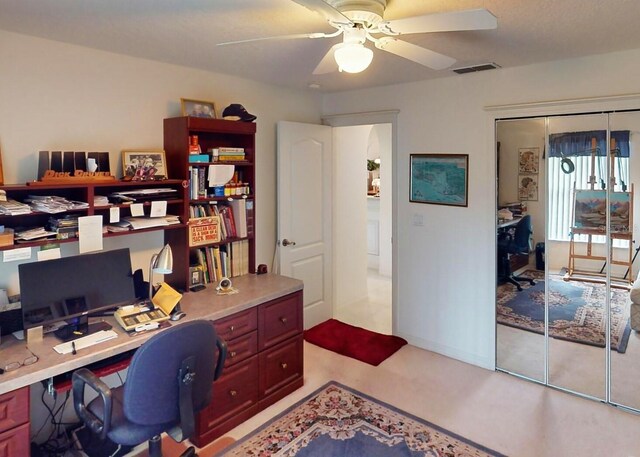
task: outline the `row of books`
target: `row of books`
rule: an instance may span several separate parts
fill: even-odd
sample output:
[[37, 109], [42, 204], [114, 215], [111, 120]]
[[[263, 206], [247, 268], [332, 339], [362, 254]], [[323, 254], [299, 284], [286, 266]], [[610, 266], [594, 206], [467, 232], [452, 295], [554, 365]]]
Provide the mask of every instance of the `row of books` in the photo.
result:
[[212, 202], [202, 205], [191, 205], [189, 209], [190, 213], [190, 218], [195, 218], [217, 216], [220, 222], [220, 235], [221, 241], [230, 238], [245, 238], [253, 236], [254, 232], [254, 201], [250, 199], [237, 198], [219, 206], [216, 202]]
[[245, 152], [244, 148], [240, 147], [220, 147], [218, 148], [214, 148], [213, 155], [215, 157], [217, 156], [219, 162], [241, 161], [245, 160]]
[[249, 240], [240, 240], [224, 245], [194, 249], [195, 263], [192, 262], [192, 267], [195, 267], [203, 271], [205, 283], [215, 283], [224, 277], [232, 277], [244, 275], [249, 273]]

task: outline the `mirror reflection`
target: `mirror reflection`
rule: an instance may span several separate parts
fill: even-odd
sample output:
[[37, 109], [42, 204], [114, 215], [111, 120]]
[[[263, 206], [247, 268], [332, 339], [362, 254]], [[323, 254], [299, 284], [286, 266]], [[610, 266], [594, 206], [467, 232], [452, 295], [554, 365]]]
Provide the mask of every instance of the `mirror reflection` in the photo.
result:
[[544, 164], [545, 126], [544, 119], [529, 119], [525, 120], [499, 121], [496, 127], [498, 146], [498, 177], [497, 270], [498, 274], [497, 299], [497, 367], [544, 382], [545, 354], [544, 328], [545, 314], [544, 250], [545, 232], [545, 168]]
[[497, 211], [497, 365], [500, 369], [609, 402], [640, 410], [640, 284], [634, 264], [640, 248], [634, 215], [639, 214], [634, 193], [637, 178], [640, 174], [640, 162], [634, 160], [634, 152], [640, 148], [640, 111], [496, 121], [498, 194]]

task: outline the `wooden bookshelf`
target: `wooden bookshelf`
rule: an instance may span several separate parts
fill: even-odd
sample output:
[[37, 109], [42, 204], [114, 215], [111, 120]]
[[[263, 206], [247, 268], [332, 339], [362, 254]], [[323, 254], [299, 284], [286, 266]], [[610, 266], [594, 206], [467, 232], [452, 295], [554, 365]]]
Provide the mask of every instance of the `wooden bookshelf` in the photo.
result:
[[[233, 206], [232, 200], [244, 200], [244, 204], [252, 206], [251, 223], [246, 237], [230, 234], [224, 239], [204, 245], [190, 247], [188, 231], [165, 231], [165, 241], [171, 244], [174, 256], [174, 271], [171, 277], [171, 282], [189, 287], [190, 268], [199, 265], [198, 250], [216, 249], [229, 251], [226, 254], [232, 256], [232, 250], [236, 250], [245, 260], [242, 268], [230, 268], [226, 275], [232, 277], [242, 272], [255, 273], [255, 140], [256, 124], [236, 121], [190, 117], [186, 116], [164, 119], [164, 146], [169, 174], [173, 178], [179, 178], [191, 183], [192, 179], [191, 170], [195, 169], [205, 181], [204, 195], [193, 196], [189, 185], [187, 189], [188, 197], [184, 215], [186, 222], [191, 218], [189, 206], [202, 207], [213, 212], [205, 216], [214, 215], [214, 205], [218, 210], [226, 206]], [[234, 195], [216, 196], [213, 188], [208, 186], [209, 167], [232, 164], [239, 177], [239, 181], [248, 185], [249, 191]], [[190, 139], [193, 135], [197, 135], [202, 154], [213, 148], [230, 147], [243, 148], [245, 159], [240, 161], [225, 161], [189, 162], [189, 151]], [[209, 282], [220, 280], [219, 275], [209, 274]], [[238, 242], [246, 242], [243, 246], [240, 250]], [[209, 270], [209, 266], [199, 267]], [[239, 218], [234, 213], [234, 219]]]

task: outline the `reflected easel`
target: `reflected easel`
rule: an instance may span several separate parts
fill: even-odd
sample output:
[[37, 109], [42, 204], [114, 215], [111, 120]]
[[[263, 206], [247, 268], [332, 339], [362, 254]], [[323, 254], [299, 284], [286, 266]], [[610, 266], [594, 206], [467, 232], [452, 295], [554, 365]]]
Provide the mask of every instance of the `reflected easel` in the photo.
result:
[[[633, 191], [633, 183], [628, 193], [623, 182], [623, 192], [610, 191], [608, 200], [604, 180], [600, 191], [594, 187], [597, 181], [595, 173], [596, 159], [598, 151], [596, 138], [592, 138], [590, 153], [590, 174], [588, 182], [589, 189], [576, 189], [574, 184], [572, 212], [572, 225], [570, 235], [568, 270], [563, 279], [600, 283], [606, 283], [606, 275], [603, 268], [598, 272], [576, 269], [576, 260], [592, 260], [605, 262], [609, 261], [611, 265], [626, 266], [628, 270], [623, 277], [617, 277], [611, 276], [611, 287], [629, 289], [633, 281]], [[609, 236], [611, 240], [609, 247], [609, 256], [595, 255], [593, 251], [593, 236], [606, 236], [607, 212], [610, 225]], [[615, 139], [611, 139], [609, 183], [612, 190], [616, 184], [614, 172], [615, 160], [620, 155], [616, 145]], [[618, 259], [614, 258], [613, 239], [627, 240], [627, 252], [624, 258]], [[587, 235], [586, 253], [577, 253], [575, 235]]]

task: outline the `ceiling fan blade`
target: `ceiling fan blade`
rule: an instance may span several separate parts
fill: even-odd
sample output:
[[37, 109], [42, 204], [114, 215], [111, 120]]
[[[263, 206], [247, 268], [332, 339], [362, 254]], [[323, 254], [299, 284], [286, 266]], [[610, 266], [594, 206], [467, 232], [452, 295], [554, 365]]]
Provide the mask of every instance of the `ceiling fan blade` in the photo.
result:
[[316, 33], [298, 34], [275, 36], [269, 37], [253, 38], [249, 39], [217, 43], [217, 46], [222, 46], [240, 44], [253, 42], [275, 40], [287, 40], [291, 39], [312, 38], [321, 38], [331, 36], [330, 34], [326, 34], [321, 32]]
[[323, 58], [316, 67], [313, 72], [314, 75], [324, 74], [336, 71], [338, 67], [334, 57], [335, 48], [340, 44], [336, 44], [330, 48]]
[[323, 0], [291, 0], [311, 10], [320, 14], [328, 20], [332, 22], [342, 24], [352, 24], [351, 20]]
[[421, 47], [404, 41], [389, 37], [379, 39], [376, 45], [377, 48], [391, 53], [415, 62], [435, 70], [441, 70], [450, 67], [457, 60], [452, 58]]
[[383, 22], [379, 27], [383, 33], [388, 32], [392, 34], [404, 34], [453, 31], [476, 30], [493, 29], [497, 28], [497, 19], [492, 13], [485, 9], [474, 9], [469, 10], [431, 14]]

